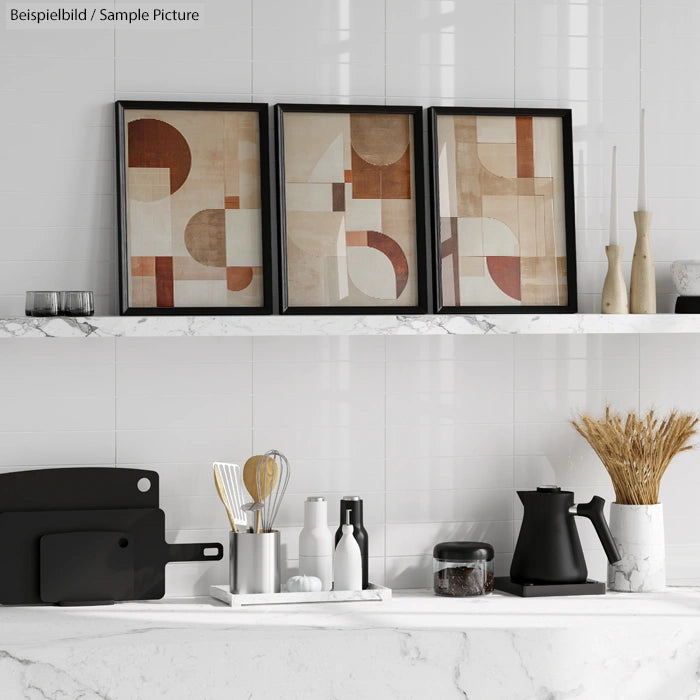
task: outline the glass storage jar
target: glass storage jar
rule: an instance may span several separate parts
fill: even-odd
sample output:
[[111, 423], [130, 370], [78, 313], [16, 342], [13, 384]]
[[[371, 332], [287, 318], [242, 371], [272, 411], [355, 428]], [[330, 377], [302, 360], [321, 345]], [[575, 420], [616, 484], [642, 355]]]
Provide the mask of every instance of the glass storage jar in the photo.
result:
[[456, 597], [478, 596], [492, 593], [494, 589], [494, 550], [491, 544], [482, 542], [456, 541], [437, 543], [433, 551], [434, 593], [441, 596]]

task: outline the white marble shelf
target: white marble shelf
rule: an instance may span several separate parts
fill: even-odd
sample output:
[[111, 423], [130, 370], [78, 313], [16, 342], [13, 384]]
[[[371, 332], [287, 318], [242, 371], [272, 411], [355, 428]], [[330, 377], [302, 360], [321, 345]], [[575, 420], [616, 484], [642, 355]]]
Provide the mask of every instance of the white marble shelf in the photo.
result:
[[134, 698], [297, 698], [301, 699], [418, 698], [525, 700], [548, 698], [587, 700], [652, 700], [700, 697], [700, 588], [670, 588], [661, 593], [538, 599], [522, 599], [502, 594], [466, 599], [438, 598], [429, 591], [396, 591], [392, 601], [273, 605], [232, 609], [212, 599], [171, 600], [84, 608], [0, 607], [0, 686], [3, 700], [31, 697], [130, 700]]
[[167, 337], [190, 336], [278, 336], [301, 335], [339, 336], [352, 335], [424, 335], [547, 334], [700, 333], [700, 315], [688, 314], [624, 315], [578, 314], [493, 314], [488, 315], [335, 315], [299, 316], [187, 316], [105, 317], [73, 318], [64, 317], [32, 318], [24, 317], [0, 319], [0, 337]]

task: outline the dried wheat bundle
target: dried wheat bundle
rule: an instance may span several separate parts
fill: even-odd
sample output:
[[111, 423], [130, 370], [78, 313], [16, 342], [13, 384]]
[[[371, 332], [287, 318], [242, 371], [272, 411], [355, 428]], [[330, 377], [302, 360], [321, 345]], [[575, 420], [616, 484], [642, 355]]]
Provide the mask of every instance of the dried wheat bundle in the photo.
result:
[[673, 457], [680, 452], [694, 448], [687, 443], [695, 433], [699, 419], [694, 415], [673, 410], [665, 418], [657, 419], [653, 410], [649, 411], [646, 416], [641, 418], [634, 412], [628, 412], [626, 420], [606, 407], [604, 421], [582, 412], [577, 421], [572, 421], [573, 426], [588, 442], [597, 454], [611, 477], [616, 495], [616, 502], [622, 504], [657, 504], [661, 479]]

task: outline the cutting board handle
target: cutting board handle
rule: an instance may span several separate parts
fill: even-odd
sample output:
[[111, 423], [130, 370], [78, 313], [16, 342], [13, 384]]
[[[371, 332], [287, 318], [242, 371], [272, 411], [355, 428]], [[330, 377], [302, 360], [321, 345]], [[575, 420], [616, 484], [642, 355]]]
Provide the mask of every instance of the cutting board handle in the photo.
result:
[[215, 542], [212, 543], [167, 544], [167, 562], [202, 561], [217, 561], [223, 559], [223, 545]]

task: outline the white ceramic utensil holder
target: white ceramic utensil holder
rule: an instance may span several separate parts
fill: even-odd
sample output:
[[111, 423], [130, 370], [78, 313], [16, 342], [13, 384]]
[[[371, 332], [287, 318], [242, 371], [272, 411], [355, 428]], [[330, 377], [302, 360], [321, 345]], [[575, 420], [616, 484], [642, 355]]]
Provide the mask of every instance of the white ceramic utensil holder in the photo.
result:
[[662, 504], [646, 505], [629, 505], [612, 503], [610, 513], [610, 529], [621, 556], [621, 560], [608, 566], [608, 586], [610, 590], [628, 592], [649, 592], [663, 590], [666, 584], [665, 575], [665, 554], [663, 508]]

